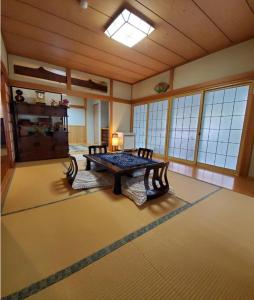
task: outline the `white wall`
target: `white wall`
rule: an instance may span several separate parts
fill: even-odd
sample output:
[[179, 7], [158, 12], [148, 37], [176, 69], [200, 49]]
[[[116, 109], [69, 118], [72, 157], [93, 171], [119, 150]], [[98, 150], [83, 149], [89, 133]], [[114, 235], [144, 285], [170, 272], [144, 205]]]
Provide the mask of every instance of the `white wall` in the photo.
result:
[[151, 95], [157, 94], [157, 93], [154, 89], [154, 88], [158, 83], [163, 82], [169, 83], [170, 77], [170, 72], [168, 71], [161, 73], [152, 77], [139, 82], [133, 85], [132, 90], [132, 98], [135, 99]]
[[81, 97], [71, 96], [64, 94], [63, 95], [63, 99], [65, 99], [69, 100], [69, 104], [76, 105], [84, 106], [84, 98]]
[[129, 100], [131, 100], [132, 94], [132, 85], [125, 83], [113, 80], [113, 97], [118, 98]]
[[125, 132], [130, 132], [130, 123], [131, 109], [131, 105], [123, 103], [113, 102], [113, 132], [118, 132], [116, 131]]
[[101, 101], [101, 128], [109, 128], [109, 102], [107, 101]]
[[252, 39], [247, 41], [211, 54], [204, 57], [183, 65], [175, 68], [174, 73], [174, 81], [173, 85], [175, 89], [204, 82], [210, 80], [219, 79], [226, 76], [235, 75], [254, 70], [254, 39]]
[[[95, 104], [99, 104], [99, 116], [100, 114], [101, 101], [99, 100], [87, 99], [87, 115], [86, 113], [87, 119], [87, 143], [90, 144], [94, 144], [94, 120], [93, 105]], [[98, 125], [100, 129], [101, 127], [101, 121], [99, 117], [99, 123]]]
[[6, 69], [8, 73], [8, 58], [6, 49], [4, 41], [2, 36], [2, 32], [1, 34], [1, 60], [6, 68]]
[[85, 120], [85, 110], [81, 108], [69, 108], [68, 111], [68, 125], [73, 126], [84, 126], [86, 125]]
[[[86, 125], [85, 114], [85, 109], [83, 108], [76, 108], [70, 107], [68, 110], [68, 125], [75, 126], [84, 126]], [[71, 96], [64, 94], [62, 95], [64, 99], [68, 99], [69, 101], [69, 105], [77, 105], [84, 106], [84, 98], [81, 97]]]

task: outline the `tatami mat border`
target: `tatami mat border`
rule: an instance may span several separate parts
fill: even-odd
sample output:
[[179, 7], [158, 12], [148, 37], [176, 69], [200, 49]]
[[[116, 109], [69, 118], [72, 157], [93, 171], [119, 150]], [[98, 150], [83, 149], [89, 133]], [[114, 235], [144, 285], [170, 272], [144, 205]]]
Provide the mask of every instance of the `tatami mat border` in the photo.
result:
[[82, 192], [79, 192], [78, 194], [54, 201], [30, 207], [14, 211], [12, 211], [5, 213], [1, 213], [1, 216], [4, 217], [10, 215], [27, 211], [38, 208], [42, 207], [59, 203], [65, 201], [77, 198], [81, 196], [85, 196], [92, 193], [96, 193], [94, 192], [110, 189], [108, 188], [102, 187], [95, 190], [89, 189], [91, 190], [86, 190]]
[[210, 196], [222, 189], [223, 188], [218, 188], [218, 189], [204, 196], [199, 199], [193, 204], [187, 203], [183, 206], [174, 210], [145, 226], [129, 234], [109, 245], [103, 248], [73, 264], [43, 279], [30, 285], [19, 291], [11, 294], [2, 298], [4, 300], [19, 300], [24, 299], [60, 281], [81, 270], [93, 263], [99, 260], [105, 256], [116, 250], [135, 239], [141, 236], [160, 225], [164, 223], [175, 216], [188, 209], [192, 207], [198, 203], [206, 199]]

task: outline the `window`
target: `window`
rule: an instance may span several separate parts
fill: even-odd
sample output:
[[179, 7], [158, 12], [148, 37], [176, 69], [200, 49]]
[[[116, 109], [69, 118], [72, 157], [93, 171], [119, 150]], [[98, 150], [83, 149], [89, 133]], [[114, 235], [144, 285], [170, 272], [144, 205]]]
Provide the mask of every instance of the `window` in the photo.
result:
[[194, 161], [195, 157], [195, 150], [197, 134], [200, 105], [201, 94], [197, 94], [193, 95], [190, 95], [172, 99], [171, 121], [170, 126], [169, 139], [168, 156], [190, 161]]
[[198, 155], [198, 162], [229, 169], [236, 170], [239, 152], [242, 133], [245, 113], [248, 96], [249, 86], [228, 88], [205, 92], [204, 105]]
[[136, 148], [145, 147], [146, 145], [146, 133], [147, 113], [147, 105], [140, 105], [134, 107], [133, 129], [133, 131], [135, 134], [135, 146]]
[[166, 129], [167, 121], [168, 100], [164, 100], [164, 101], [157, 102], [149, 104], [148, 132], [147, 147], [154, 150], [154, 152], [163, 155], [165, 150]]

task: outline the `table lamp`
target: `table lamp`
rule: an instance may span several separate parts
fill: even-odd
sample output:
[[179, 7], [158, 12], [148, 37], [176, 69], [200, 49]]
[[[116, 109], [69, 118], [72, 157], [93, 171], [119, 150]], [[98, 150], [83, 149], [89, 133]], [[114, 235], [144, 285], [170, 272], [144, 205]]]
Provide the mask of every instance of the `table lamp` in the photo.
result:
[[118, 149], [118, 134], [117, 133], [113, 133], [112, 136], [112, 149], [113, 151], [117, 151]]

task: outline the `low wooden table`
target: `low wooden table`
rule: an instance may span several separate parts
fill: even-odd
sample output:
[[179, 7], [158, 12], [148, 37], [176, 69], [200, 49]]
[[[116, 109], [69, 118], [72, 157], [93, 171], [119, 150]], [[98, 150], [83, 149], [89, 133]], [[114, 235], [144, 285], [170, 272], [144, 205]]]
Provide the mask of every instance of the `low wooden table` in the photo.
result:
[[114, 175], [114, 185], [113, 192], [116, 194], [121, 194], [121, 177], [124, 175], [129, 174], [136, 170], [145, 168], [149, 166], [162, 163], [158, 161], [140, 157], [132, 154], [121, 152], [123, 153], [119, 153], [93, 154], [86, 154], [82, 155], [87, 159], [86, 171], [91, 169], [91, 162], [93, 162], [101, 166], [102, 166]]

